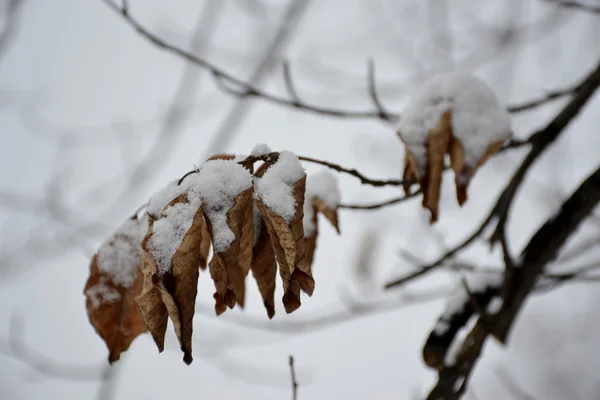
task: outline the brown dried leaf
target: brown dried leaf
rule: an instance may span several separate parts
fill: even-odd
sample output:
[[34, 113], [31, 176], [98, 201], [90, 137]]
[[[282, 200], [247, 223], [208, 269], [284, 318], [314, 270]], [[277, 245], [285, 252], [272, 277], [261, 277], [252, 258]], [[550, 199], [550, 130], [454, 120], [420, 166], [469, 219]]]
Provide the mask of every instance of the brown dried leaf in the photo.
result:
[[[245, 225], [252, 224], [252, 217], [248, 222], [246, 219], [248, 204], [252, 205], [252, 187], [251, 187], [237, 195], [234, 205], [228, 210], [226, 214], [228, 225], [234, 235], [234, 239], [225, 252], [214, 252], [213, 257], [209, 265], [211, 276], [215, 284], [216, 291], [214, 295], [215, 301], [215, 309], [218, 316], [225, 311], [225, 307], [233, 308], [238, 300], [243, 306], [244, 296], [244, 278], [245, 276], [239, 263], [242, 232]], [[214, 237], [213, 227], [207, 215], [206, 220], [211, 238], [212, 240]]]
[[315, 210], [315, 216], [319, 212], [323, 214], [330, 222], [336, 230], [338, 234], [340, 233], [339, 222], [337, 208], [333, 208], [328, 207], [324, 201], [319, 198], [315, 198], [311, 201]]
[[319, 198], [314, 198], [312, 199], [307, 199], [313, 204], [313, 214], [312, 221], [314, 226], [314, 230], [311, 236], [305, 237], [306, 258], [309, 265], [312, 267], [317, 240], [318, 232], [318, 212], [322, 213], [331, 223], [339, 234], [340, 233], [338, 215], [337, 209], [333, 209], [327, 206], [325, 202]]
[[222, 153], [218, 154], [215, 154], [209, 157], [208, 160], [208, 161], [215, 160], [234, 160], [236, 156], [233, 154], [227, 154]]
[[[182, 239], [181, 243], [171, 258], [170, 270], [160, 273], [157, 269], [157, 263], [147, 245], [154, 234], [151, 228], [143, 242], [144, 254], [144, 265], [146, 280], [143, 295], [137, 300], [143, 315], [148, 314], [147, 322], [151, 317], [156, 317], [158, 330], [155, 339], [160, 351], [164, 342], [164, 332], [166, 321], [163, 316], [165, 309], [172, 322], [182, 350], [184, 354], [184, 360], [188, 365], [193, 361], [192, 350], [193, 317], [195, 313], [195, 304], [200, 265], [203, 258], [202, 250], [204, 217], [202, 204], [195, 212], [190, 226]], [[179, 203], [189, 203], [187, 194], [182, 194], [168, 204], [164, 210]], [[162, 306], [158, 303], [157, 292], [162, 300]], [[163, 211], [161, 218], [169, 217]], [[146, 313], [146, 307], [150, 312]]]
[[239, 281], [238, 281], [237, 286], [239, 289], [236, 301], [243, 309], [245, 300], [245, 279], [251, 269], [253, 257], [254, 232], [253, 207], [252, 195], [250, 195], [245, 203], [242, 231], [240, 241], [240, 248], [238, 261], [241, 272], [238, 276]]
[[208, 263], [208, 259], [210, 251], [211, 245], [211, 240], [207, 225], [205, 222], [202, 226], [202, 241], [200, 245], [201, 256], [199, 265], [202, 270], [206, 270]]
[[465, 163], [465, 153], [463, 145], [456, 137], [452, 137], [450, 145], [450, 162], [455, 174], [455, 183], [458, 203], [462, 206], [467, 200], [467, 189], [471, 179], [479, 167], [485, 163], [490, 157], [501, 149], [505, 141], [510, 138], [511, 134], [509, 134], [506, 138], [492, 144], [476, 165], [472, 166]]
[[310, 296], [313, 292], [315, 284], [306, 255], [303, 226], [303, 212], [306, 178], [304, 177], [291, 185], [296, 202], [296, 213], [288, 225], [284, 219], [271, 210], [259, 199], [257, 205], [266, 224], [279, 266], [280, 274], [283, 282], [284, 292], [283, 302], [288, 313], [292, 312], [300, 306], [300, 289]]
[[[455, 180], [457, 200], [461, 206], [467, 201], [467, 188], [470, 180], [480, 166], [492, 155], [500, 151], [505, 141], [513, 135], [509, 132], [506, 137], [490, 145], [486, 153], [474, 166], [466, 163], [465, 151], [463, 145], [452, 131], [451, 120], [452, 109], [448, 109], [442, 115], [438, 123], [428, 134], [426, 145], [426, 163], [425, 170], [420, 173], [415, 156], [410, 150], [408, 146], [405, 147], [405, 161], [403, 177], [404, 182], [403, 186], [406, 194], [410, 194], [410, 187], [414, 182], [418, 182], [423, 192], [423, 198], [422, 205], [431, 211], [430, 223], [437, 221], [442, 177], [442, 173], [445, 167], [445, 156], [449, 153], [451, 166], [455, 173]], [[397, 132], [402, 140], [402, 132]]]
[[[155, 284], [157, 268], [155, 262], [149, 254], [143, 253], [141, 260], [141, 269], [144, 278], [142, 291], [135, 299], [140, 313], [146, 326], [150, 332], [160, 353], [164, 350], [164, 342], [168, 321], [168, 314], [167, 309], [163, 302], [160, 290]], [[145, 242], [148, 237], [146, 234]], [[149, 234], [151, 233], [151, 226], [150, 229]]]
[[427, 150], [427, 162], [426, 171], [421, 181], [421, 187], [423, 191], [423, 195], [422, 206], [430, 210], [430, 224], [437, 221], [443, 170], [445, 165], [445, 157], [448, 152], [451, 136], [451, 111], [447, 110], [442, 115], [436, 127], [431, 130], [428, 135]]
[[277, 265], [274, 251], [265, 221], [261, 219], [260, 232], [259, 237], [254, 247], [251, 270], [253, 276], [257, 283], [259, 291], [263, 300], [263, 304], [267, 312], [269, 318], [272, 319], [275, 313], [275, 308], [274, 297], [276, 286], [276, 279]]
[[[142, 272], [138, 270], [137, 276], [132, 287], [128, 288], [114, 284], [111, 279], [99, 271], [97, 255], [93, 256], [90, 266], [90, 275], [83, 290], [86, 297], [86, 307], [89, 320], [92, 325], [105, 342], [109, 352], [108, 360], [111, 364], [119, 359], [122, 352], [126, 351], [137, 336], [147, 331], [145, 324], [135, 304], [134, 297], [141, 292], [143, 280]], [[108, 300], [106, 296], [112, 294], [113, 298]], [[98, 299], [97, 295], [104, 296], [104, 299]], [[96, 293], [100, 289], [101, 293]]]

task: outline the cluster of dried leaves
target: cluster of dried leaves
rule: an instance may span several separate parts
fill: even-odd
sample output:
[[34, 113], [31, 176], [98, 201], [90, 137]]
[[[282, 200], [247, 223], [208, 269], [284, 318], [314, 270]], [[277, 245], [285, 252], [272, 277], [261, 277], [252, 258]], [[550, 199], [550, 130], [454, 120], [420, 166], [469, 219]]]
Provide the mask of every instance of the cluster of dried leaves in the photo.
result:
[[[467, 189], [470, 181], [475, 173], [491, 156], [500, 151], [505, 141], [510, 138], [511, 133], [507, 132], [505, 137], [490, 144], [483, 157], [473, 164], [465, 163], [465, 149], [460, 140], [453, 134], [451, 120], [453, 110], [449, 109], [443, 113], [436, 126], [428, 132], [426, 142], [426, 168], [420, 173], [415, 155], [411, 151], [409, 145], [405, 146], [405, 163], [403, 177], [405, 194], [410, 194], [410, 187], [415, 183], [419, 183], [423, 195], [422, 206], [430, 211], [432, 223], [437, 221], [443, 172], [445, 168], [445, 160], [448, 155], [450, 159], [450, 165], [455, 174], [456, 193], [458, 204], [462, 206], [467, 201]], [[402, 140], [402, 132], [398, 131], [398, 135]]]
[[[149, 247], [158, 220], [168, 218], [169, 210], [180, 205], [188, 205], [194, 201], [190, 192], [180, 194], [169, 202], [158, 216], [147, 214], [147, 218], [133, 219], [140, 224], [147, 224], [147, 232], [136, 245], [142, 256], [137, 259], [135, 283], [128, 288], [113, 281], [115, 276], [98, 268], [98, 255], [93, 257], [90, 267], [90, 275], [84, 290], [89, 320], [109, 348], [109, 363], [118, 360], [122, 352], [127, 350], [135, 337], [149, 330], [160, 352], [164, 350], [164, 342], [168, 319], [172, 322], [187, 364], [192, 363], [192, 336], [199, 271], [208, 268], [216, 289], [214, 295], [216, 315], [236, 306], [244, 307], [247, 275], [251, 272], [256, 282], [269, 318], [275, 315], [275, 294], [277, 269], [281, 279], [284, 293], [282, 300], [286, 312], [291, 313], [301, 306], [301, 291], [312, 296], [315, 284], [311, 269], [317, 238], [317, 213], [323, 214], [339, 232], [337, 209], [329, 207], [318, 196], [305, 200], [306, 174], [291, 186], [295, 202], [295, 215], [288, 222], [265, 204], [255, 193], [253, 185], [238, 194], [232, 207], [225, 211], [227, 224], [234, 236], [233, 240], [225, 250], [213, 251], [212, 258], [208, 261], [215, 234], [204, 204], [200, 205], [190, 221], [184, 221], [177, 227], [186, 229], [181, 242], [169, 261], [168, 270], [164, 271], [157, 264], [161, 263]], [[257, 179], [278, 161], [279, 153], [270, 153], [265, 155], [247, 158], [239, 163]], [[306, 237], [303, 229], [304, 205], [306, 201], [311, 202], [314, 211], [313, 220], [315, 228], [311, 235]], [[105, 296], [99, 300], [93, 297], [99, 282], [116, 291], [119, 296]], [[104, 244], [116, 251], [128, 248], [119, 245], [125, 238], [117, 233]], [[233, 160], [233, 155], [218, 155], [210, 159]], [[253, 165], [257, 162], [263, 162], [255, 172]]]

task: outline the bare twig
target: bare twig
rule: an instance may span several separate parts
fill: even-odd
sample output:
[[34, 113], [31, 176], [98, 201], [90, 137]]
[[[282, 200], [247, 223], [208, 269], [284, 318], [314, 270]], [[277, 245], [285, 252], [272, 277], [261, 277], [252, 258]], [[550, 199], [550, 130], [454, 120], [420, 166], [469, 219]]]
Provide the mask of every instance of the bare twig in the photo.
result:
[[[181, 48], [167, 42], [148, 29], [132, 16], [130, 11], [116, 4], [110, 0], [103, 0], [111, 9], [117, 13], [133, 28], [142, 36], [159, 48], [184, 59], [200, 67], [210, 71], [218, 87], [225, 92], [237, 97], [255, 97], [282, 106], [314, 113], [325, 116], [352, 119], [377, 119], [387, 122], [399, 120], [400, 114], [384, 111], [374, 89], [375, 85], [369, 83], [371, 98], [376, 110], [355, 110], [341, 109], [310, 104], [299, 100], [297, 96], [283, 97], [267, 92], [244, 80], [239, 78], [204, 59]], [[510, 105], [506, 108], [511, 112], [516, 113], [531, 109], [549, 102], [560, 97], [574, 93], [577, 88], [560, 89], [540, 98], [527, 101], [522, 104]], [[284, 76], [289, 92], [291, 79]]]
[[556, 4], [558, 6], [595, 14], [600, 14], [600, 6], [598, 6], [577, 1], [555, 0], [544, 0], [550, 3]]
[[375, 73], [375, 67], [374, 60], [370, 59], [368, 63], [368, 77], [369, 91], [371, 99], [373, 103], [378, 111], [380, 119], [388, 121], [392, 120], [392, 118], [388, 112], [385, 109], [378, 95], [377, 91]]
[[339, 172], [348, 174], [353, 176], [359, 179], [361, 183], [377, 187], [388, 186], [401, 186], [406, 182], [402, 180], [391, 179], [389, 180], [377, 180], [368, 178], [354, 168], [352, 169], [346, 168], [336, 164], [325, 161], [303, 156], [297, 156], [300, 160], [313, 163], [322, 165]]
[[294, 363], [294, 358], [291, 354], [289, 357], [289, 365], [291, 378], [292, 388], [292, 400], [297, 400], [297, 395], [298, 383], [297, 383], [295, 370]]
[[338, 206], [339, 209], [364, 210], [372, 210], [382, 208], [393, 205], [401, 203], [416, 197], [417, 195], [422, 194], [420, 190], [408, 195], [398, 197], [388, 200], [381, 202], [369, 204], [355, 204], [343, 203]]

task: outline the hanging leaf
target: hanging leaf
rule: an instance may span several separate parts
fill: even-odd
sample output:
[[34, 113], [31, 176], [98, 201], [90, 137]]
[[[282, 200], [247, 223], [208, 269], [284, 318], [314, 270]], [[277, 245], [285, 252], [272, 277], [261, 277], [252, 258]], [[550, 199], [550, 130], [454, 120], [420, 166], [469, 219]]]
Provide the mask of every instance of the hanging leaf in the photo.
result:
[[259, 235], [253, 250], [252, 267], [251, 267], [253, 276], [256, 281], [269, 319], [272, 319], [275, 313], [275, 308], [274, 297], [276, 286], [276, 281], [277, 265], [274, 251], [268, 231], [265, 223], [259, 214], [260, 223], [259, 226]]
[[[202, 258], [202, 251], [201, 246], [203, 239], [202, 234], [204, 222], [203, 207], [198, 196], [193, 191], [180, 195], [166, 206], [158, 220], [153, 223], [152, 230], [143, 242], [146, 255], [144, 262], [148, 264], [148, 268], [150, 279], [153, 285], [159, 289], [162, 301], [172, 322], [187, 364], [192, 363], [192, 337], [199, 268]], [[164, 330], [161, 337], [164, 342]], [[161, 346], [157, 341], [160, 350]]]
[[340, 200], [340, 194], [336, 177], [328, 171], [322, 171], [307, 178], [305, 198], [303, 224], [307, 262], [312, 267], [318, 234], [318, 214], [321, 213], [326, 217], [336, 230], [338, 234], [340, 233], [337, 210]]
[[147, 330], [135, 304], [134, 298], [142, 290], [143, 276], [139, 268], [139, 261], [142, 251], [140, 240], [146, 223], [135, 218], [128, 221], [119, 228], [108, 241], [104, 243], [93, 257], [90, 266], [90, 274], [84, 289], [88, 318], [98, 334], [105, 342], [109, 352], [108, 360], [111, 364], [119, 359], [122, 352], [126, 351], [136, 337]]
[[280, 215], [270, 209], [261, 199], [257, 200], [257, 205], [263, 217], [274, 248], [284, 289], [284, 303], [287, 313], [292, 312], [300, 306], [300, 289], [310, 296], [313, 292], [315, 284], [306, 255], [303, 226], [303, 213], [302, 209], [304, 201], [306, 178], [303, 177], [292, 185], [292, 194], [295, 200], [296, 211], [292, 219], [288, 222]]
[[[218, 316], [225, 311], [226, 307], [233, 308], [238, 300], [243, 303], [243, 294], [244, 290], [243, 283], [244, 273], [240, 264], [240, 250], [243, 226], [252, 224], [251, 220], [246, 222], [246, 217], [248, 205], [252, 206], [252, 186], [236, 196], [233, 206], [225, 212], [225, 218], [228, 230], [233, 234], [232, 240], [224, 250], [217, 250], [216, 248], [209, 266], [210, 271], [215, 285], [216, 291], [214, 295], [215, 301], [215, 309]], [[216, 214], [212, 214], [212, 218], [207, 215], [207, 223], [209, 232], [214, 244], [216, 235], [214, 221], [218, 218]]]
[[251, 258], [251, 248], [244, 247], [241, 253], [242, 236], [246, 247], [248, 240], [248, 235], [252, 239], [252, 220], [251, 216], [252, 198], [252, 177], [249, 170], [232, 160], [213, 160], [203, 163], [195, 179], [198, 183], [198, 188], [204, 199], [204, 212], [208, 230], [213, 246], [213, 256], [209, 264], [209, 270], [215, 285], [215, 310], [218, 316], [228, 308], [233, 308], [237, 302], [243, 306], [245, 291], [244, 278], [248, 271]]
[[423, 193], [422, 205], [430, 211], [430, 223], [437, 221], [440, 196], [440, 190], [446, 155], [450, 155], [450, 164], [455, 173], [455, 180], [457, 200], [461, 206], [466, 202], [468, 184], [478, 168], [492, 155], [500, 150], [504, 142], [511, 137], [510, 116], [501, 104], [493, 91], [485, 83], [469, 73], [450, 73], [437, 76], [426, 82], [413, 99], [404, 113], [398, 128], [398, 135], [405, 145], [404, 190], [408, 195], [411, 184], [418, 183]]

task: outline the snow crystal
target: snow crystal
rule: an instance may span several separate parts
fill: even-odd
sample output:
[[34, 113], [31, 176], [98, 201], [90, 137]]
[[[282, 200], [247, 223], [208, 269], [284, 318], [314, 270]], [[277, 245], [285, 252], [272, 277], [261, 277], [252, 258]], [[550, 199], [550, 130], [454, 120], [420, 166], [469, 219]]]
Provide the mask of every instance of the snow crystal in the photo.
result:
[[97, 255], [97, 262], [99, 271], [109, 277], [114, 284], [122, 287], [129, 288], [134, 284], [142, 251], [141, 242], [147, 230], [147, 218], [142, 218], [138, 220], [129, 219], [112, 235], [110, 239], [103, 243], [99, 249]]
[[320, 198], [329, 208], [336, 209], [339, 204], [341, 195], [339, 190], [337, 177], [329, 171], [325, 170], [307, 177], [305, 200], [303, 209], [304, 211], [303, 224], [305, 237], [309, 237], [314, 234], [315, 228], [313, 221], [314, 213], [314, 209], [312, 205], [312, 198]]
[[260, 143], [255, 146], [251, 153], [251, 156], [257, 157], [271, 153], [272, 151], [269, 146], [263, 143]]
[[184, 203], [177, 203], [169, 207], [163, 211], [163, 217], [155, 221], [153, 225], [153, 233], [147, 244], [149, 251], [156, 263], [159, 276], [171, 270], [172, 265], [171, 262], [173, 256], [181, 244], [185, 235], [192, 225], [194, 217], [202, 203], [199, 196], [194, 196], [192, 191], [188, 192], [188, 202]]
[[153, 195], [150, 200], [147, 208], [147, 212], [154, 217], [158, 218], [166, 205], [185, 191], [185, 186], [178, 185], [179, 179], [170, 182], [163, 188]]
[[117, 302], [121, 299], [120, 293], [115, 289], [107, 285], [105, 280], [101, 279], [99, 283], [91, 287], [85, 292], [92, 304], [92, 308], [96, 309], [102, 304], [109, 304]]
[[414, 155], [417, 161], [419, 169], [423, 170], [425, 166], [426, 152], [425, 142], [429, 131], [437, 125], [442, 114], [448, 109], [452, 109], [451, 121], [453, 134], [463, 145], [465, 152], [465, 161], [467, 165], [474, 166], [485, 154], [490, 145], [507, 137], [511, 130], [510, 116], [506, 110], [500, 103], [492, 89], [484, 82], [470, 73], [464, 72], [453, 72], [436, 76], [424, 83], [403, 114], [398, 128], [403, 140]]
[[279, 156], [278, 161], [267, 170], [261, 179], [257, 179], [255, 186], [256, 194], [268, 208], [284, 218], [287, 224], [292, 220], [296, 212], [296, 204], [292, 189], [292, 185], [300, 179], [306, 176], [305, 172], [296, 155], [288, 151], [282, 151]]
[[226, 215], [230, 208], [234, 205], [236, 196], [252, 186], [252, 175], [242, 166], [231, 160], [213, 160], [207, 162], [202, 165], [197, 176], [190, 180], [198, 189], [202, 195], [205, 207], [205, 211], [213, 227], [213, 244], [215, 252], [222, 252], [226, 250], [234, 239], [234, 235], [228, 225]]

